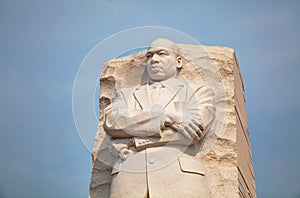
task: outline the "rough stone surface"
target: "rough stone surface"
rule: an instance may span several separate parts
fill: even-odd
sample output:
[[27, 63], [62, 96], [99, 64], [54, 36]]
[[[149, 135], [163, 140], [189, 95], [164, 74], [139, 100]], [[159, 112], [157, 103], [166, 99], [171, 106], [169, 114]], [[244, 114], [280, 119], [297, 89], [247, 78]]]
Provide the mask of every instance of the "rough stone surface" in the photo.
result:
[[[214, 123], [204, 142], [199, 149], [199, 154], [202, 158], [208, 181], [208, 185], [210, 197], [256, 197], [256, 193], [249, 137], [243, 84], [236, 58], [233, 49], [226, 47], [206, 46], [188, 45], [180, 44], [181, 54], [184, 58], [184, 66], [180, 72], [180, 75], [189, 80], [190, 84], [196, 84], [205, 80], [211, 88], [215, 96], [216, 113]], [[119, 88], [130, 87], [141, 83], [145, 78], [145, 68], [146, 64], [145, 51], [133, 55], [112, 60], [106, 63], [103, 70], [100, 82], [100, 114], [99, 125], [94, 144], [92, 155], [92, 177], [90, 187], [90, 198], [108, 197], [109, 193], [111, 176], [111, 166], [114, 159], [112, 154], [113, 150], [103, 128], [103, 109], [109, 104], [114, 95], [115, 88]]]

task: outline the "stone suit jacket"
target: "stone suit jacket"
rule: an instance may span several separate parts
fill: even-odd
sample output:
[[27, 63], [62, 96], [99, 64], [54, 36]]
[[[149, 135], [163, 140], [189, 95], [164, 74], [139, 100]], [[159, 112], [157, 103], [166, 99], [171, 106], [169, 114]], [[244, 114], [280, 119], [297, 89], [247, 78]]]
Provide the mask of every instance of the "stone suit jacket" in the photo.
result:
[[[200, 185], [189, 181], [195, 181], [195, 175], [204, 176], [205, 172], [202, 166], [201, 159], [196, 155], [194, 147], [200, 140], [189, 140], [176, 131], [163, 125], [164, 116], [165, 112], [177, 114], [183, 119], [190, 118], [198, 120], [199, 124], [203, 129], [203, 134], [207, 131], [212, 120], [214, 111], [213, 102], [213, 96], [210, 90], [204, 85], [193, 88], [187, 83], [174, 79], [161, 82], [168, 92], [166, 97], [161, 104], [152, 104], [146, 84], [137, 87], [122, 89], [116, 92], [116, 96], [108, 107], [104, 110], [105, 114], [104, 128], [106, 132], [112, 139], [113, 144], [123, 143], [127, 141], [127, 145], [126, 149], [133, 151], [133, 154], [122, 159], [117, 160], [113, 169], [112, 174], [116, 174], [121, 170], [127, 170], [126, 174], [122, 173], [126, 178], [117, 178], [122, 184], [129, 179], [135, 177], [139, 184], [151, 187], [151, 196], [158, 192], [157, 197], [161, 197], [161, 193], [168, 187], [163, 185], [168, 181], [163, 181], [163, 178], [160, 179], [161, 183], [152, 178], [160, 177], [168, 172], [172, 173], [173, 177], [166, 180], [180, 180], [185, 181], [186, 188], [190, 188], [193, 185]], [[135, 174], [130, 174], [130, 172], [136, 172], [147, 173], [149, 181], [145, 181], [143, 176], [139, 177]], [[183, 184], [177, 185], [175, 182], [173, 188], [181, 188]], [[150, 164], [146, 165], [142, 162], [146, 162], [150, 159]], [[171, 169], [165, 169], [168, 163]], [[122, 186], [118, 186], [115, 188], [122, 188]], [[182, 174], [184, 172], [191, 174]], [[132, 188], [140, 189], [133, 186]], [[200, 177], [201, 183], [203, 179]]]
[[168, 89], [170, 94], [165, 98], [163, 103], [159, 104], [152, 104], [147, 88], [147, 85], [142, 85], [138, 87], [122, 89], [116, 92], [116, 96], [111, 103], [105, 110], [105, 120], [104, 127], [106, 130], [107, 134], [114, 138], [134, 138], [134, 140], [147, 138], [147, 140], [143, 146], [139, 148], [138, 142], [134, 141], [138, 150], [148, 147], [160, 146], [165, 143], [172, 142], [175, 144], [192, 144], [196, 142], [185, 141], [185, 138], [174, 130], [163, 125], [164, 113], [167, 112], [176, 114], [180, 119], [187, 118], [187, 117], [198, 121], [200, 126], [204, 132], [206, 132], [213, 118], [213, 113], [214, 111], [212, 94], [206, 86], [204, 85], [199, 86], [194, 89], [186, 83], [180, 81], [176, 79], [170, 79], [162, 82], [162, 84]]

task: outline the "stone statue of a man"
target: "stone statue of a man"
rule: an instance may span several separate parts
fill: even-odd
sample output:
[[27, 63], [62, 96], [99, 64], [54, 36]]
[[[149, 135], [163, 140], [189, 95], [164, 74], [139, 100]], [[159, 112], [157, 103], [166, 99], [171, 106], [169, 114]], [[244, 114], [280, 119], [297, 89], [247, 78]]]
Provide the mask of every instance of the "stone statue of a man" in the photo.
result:
[[135, 198], [148, 197], [153, 198], [174, 197], [208, 197], [204, 171], [201, 160], [194, 146], [200, 144], [212, 121], [214, 112], [214, 108], [212, 104], [212, 94], [205, 84], [194, 86], [189, 85], [188, 81], [178, 78], [178, 73], [183, 66], [183, 60], [176, 44], [166, 39], [156, 39], [149, 47], [147, 53], [147, 71], [150, 81], [144, 84], [134, 87], [117, 90], [116, 95], [112, 102], [104, 111], [105, 115], [104, 128], [106, 132], [112, 139], [112, 143], [118, 157], [113, 166], [110, 196], [112, 198]]

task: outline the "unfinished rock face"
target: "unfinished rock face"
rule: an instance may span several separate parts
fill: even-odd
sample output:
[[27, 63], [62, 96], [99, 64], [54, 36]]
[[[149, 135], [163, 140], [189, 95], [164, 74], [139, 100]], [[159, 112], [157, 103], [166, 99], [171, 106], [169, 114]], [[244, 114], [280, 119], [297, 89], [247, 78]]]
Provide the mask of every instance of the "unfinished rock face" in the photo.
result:
[[[208, 134], [199, 148], [198, 154], [202, 159], [208, 182], [208, 190], [211, 197], [256, 197], [256, 192], [249, 137], [243, 84], [240, 72], [233, 49], [225, 47], [186, 45], [180, 44], [181, 55], [184, 57], [184, 65], [179, 75], [187, 80], [192, 84], [197, 84], [206, 82], [214, 94], [214, 104], [216, 108], [215, 118]], [[114, 96], [116, 88], [122, 88], [131, 87], [142, 83], [147, 77], [145, 74], [146, 61], [145, 51], [129, 56], [112, 60], [105, 64], [100, 81], [100, 116], [99, 123], [92, 154], [92, 175], [90, 187], [90, 198], [109, 197], [112, 165], [114, 160], [113, 151], [110, 140], [103, 128], [103, 109], [110, 104], [111, 100]]]

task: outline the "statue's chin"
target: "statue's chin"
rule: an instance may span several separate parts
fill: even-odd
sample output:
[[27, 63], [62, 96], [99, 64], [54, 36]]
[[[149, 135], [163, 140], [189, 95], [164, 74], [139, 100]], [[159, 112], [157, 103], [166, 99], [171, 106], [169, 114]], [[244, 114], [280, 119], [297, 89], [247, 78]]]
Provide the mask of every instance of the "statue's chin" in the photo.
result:
[[151, 80], [154, 81], [163, 81], [169, 79], [167, 78], [154, 77], [150, 77]]
[[162, 81], [166, 80], [170, 78], [172, 78], [172, 76], [163, 74], [156, 73], [158, 74], [153, 74], [149, 75], [150, 79], [153, 81]]

